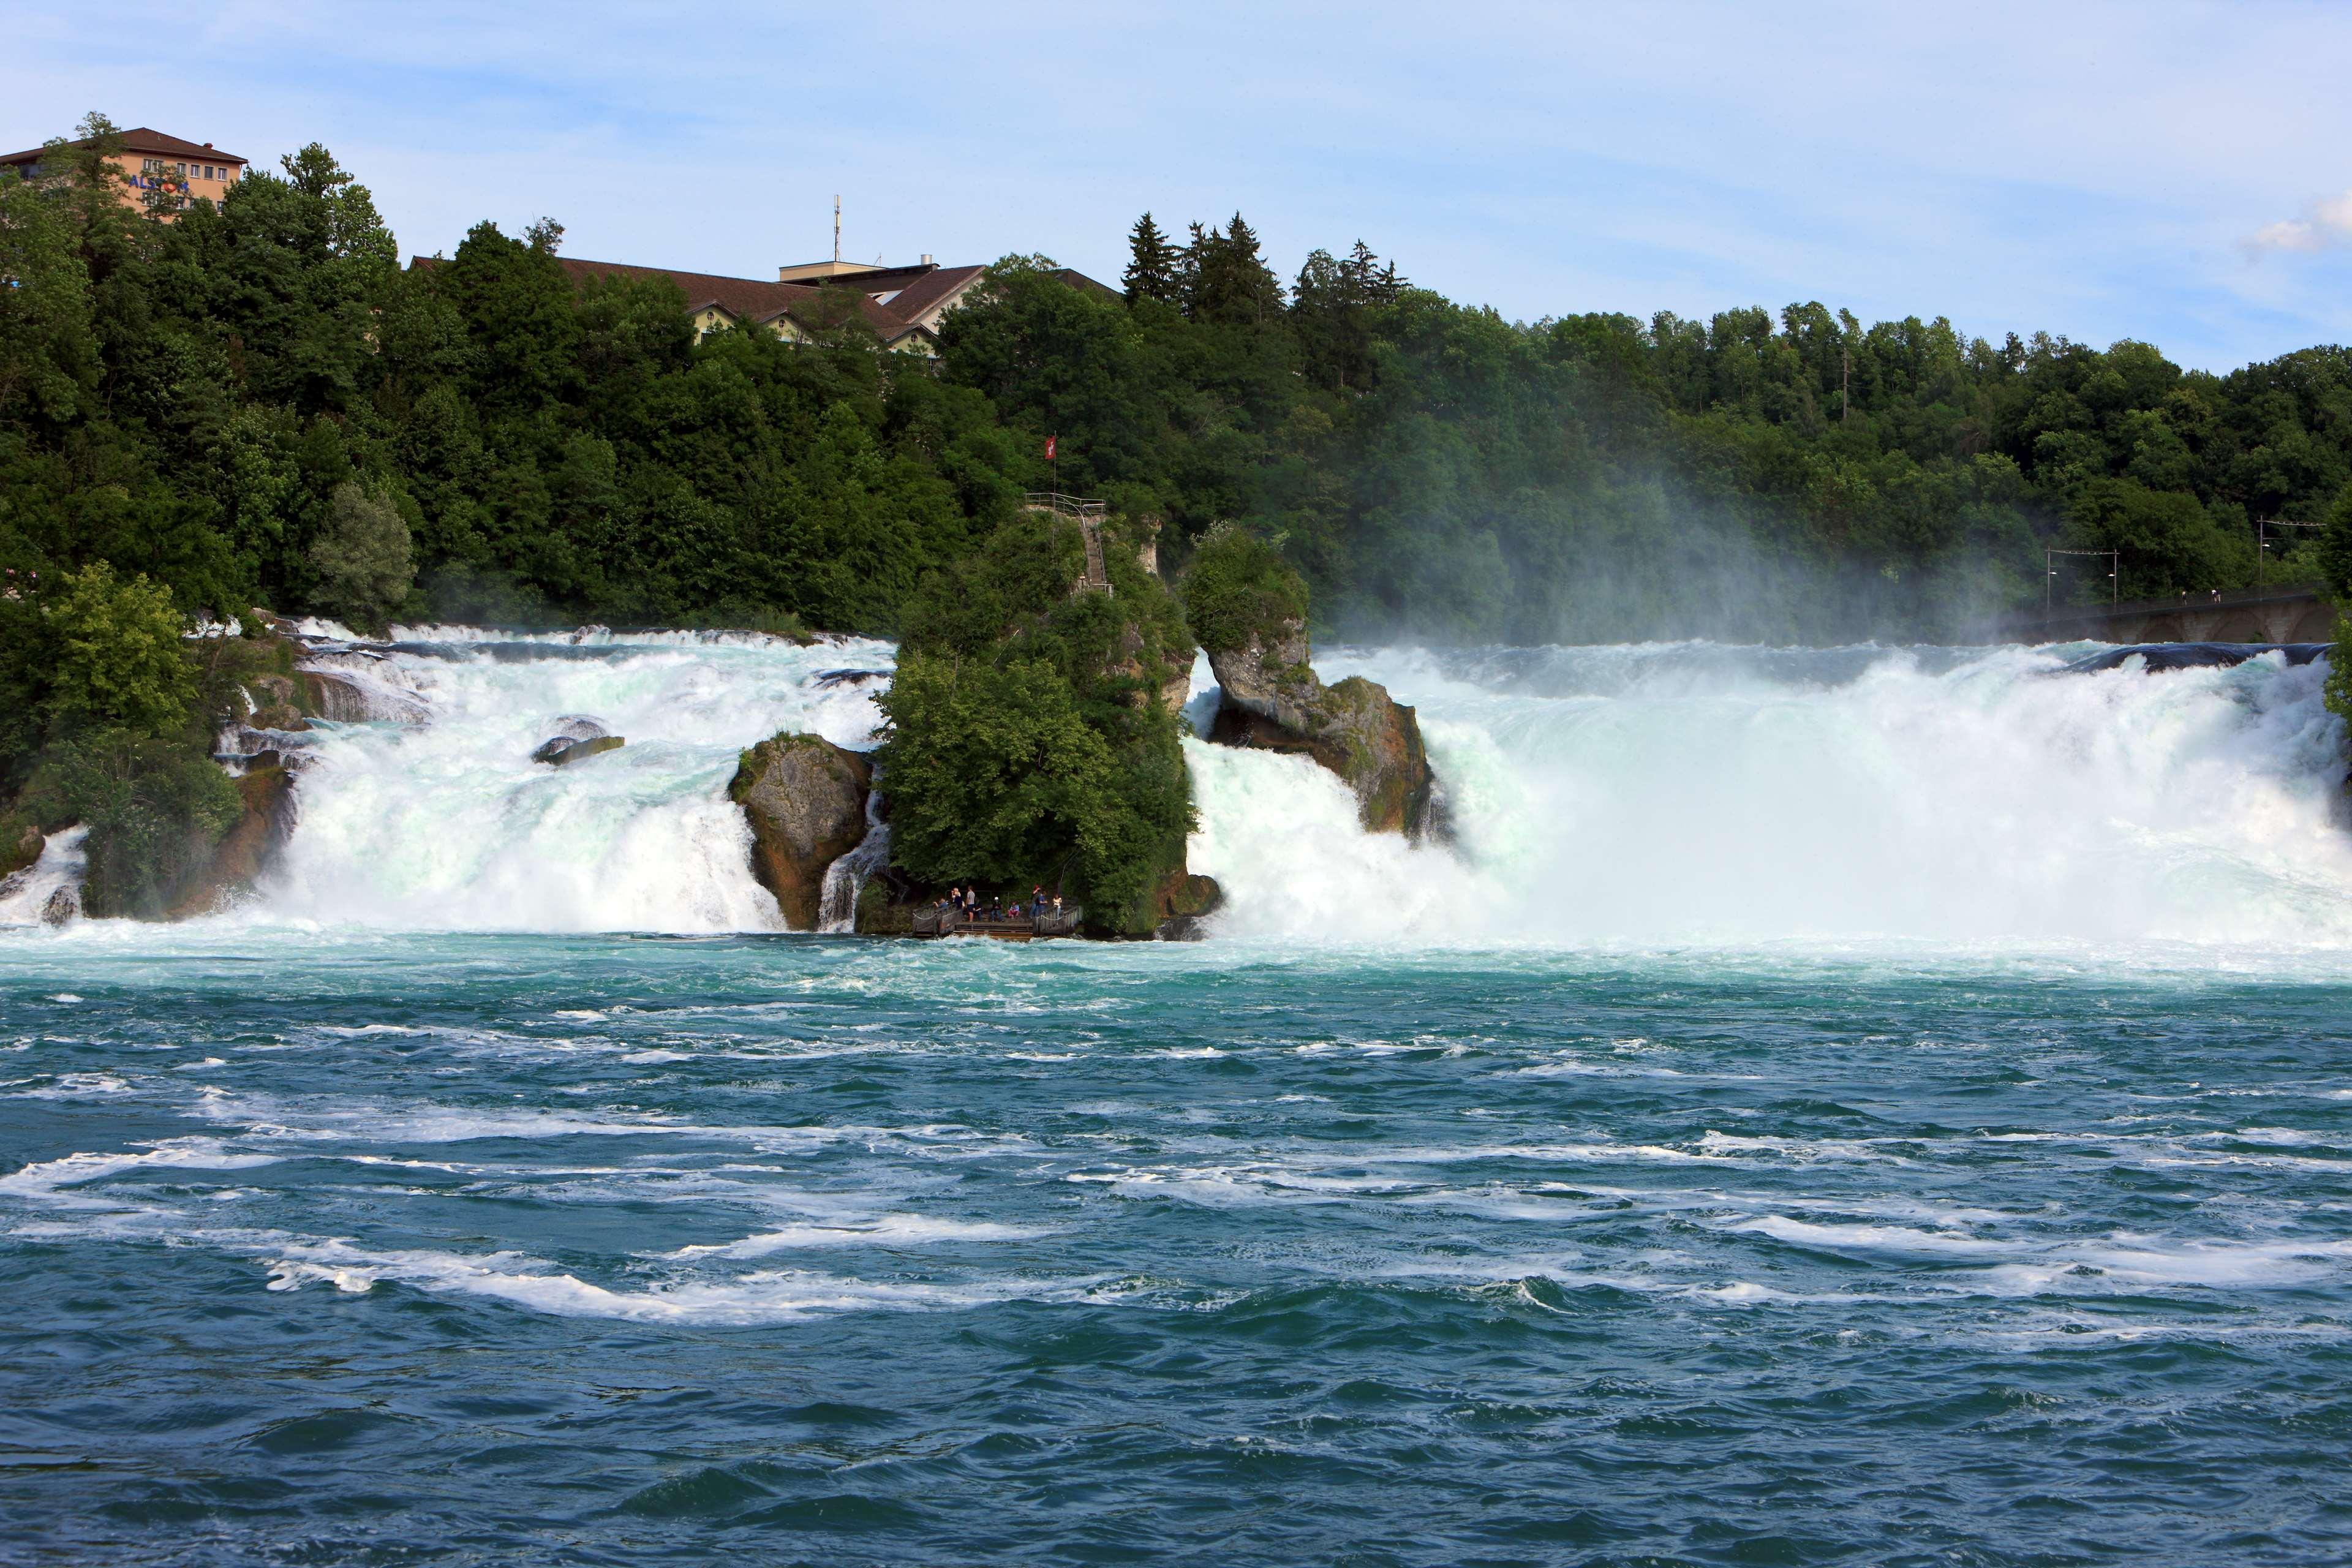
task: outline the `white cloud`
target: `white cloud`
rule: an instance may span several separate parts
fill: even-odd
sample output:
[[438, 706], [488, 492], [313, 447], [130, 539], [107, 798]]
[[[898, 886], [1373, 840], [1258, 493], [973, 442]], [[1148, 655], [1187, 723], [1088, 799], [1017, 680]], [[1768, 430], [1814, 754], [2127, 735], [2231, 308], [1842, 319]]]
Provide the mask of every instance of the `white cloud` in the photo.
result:
[[2341, 195], [2312, 203], [2302, 218], [2281, 220], [2265, 226], [2243, 242], [2248, 251], [2257, 255], [2264, 251], [2282, 250], [2313, 253], [2338, 246], [2352, 245], [2352, 189]]

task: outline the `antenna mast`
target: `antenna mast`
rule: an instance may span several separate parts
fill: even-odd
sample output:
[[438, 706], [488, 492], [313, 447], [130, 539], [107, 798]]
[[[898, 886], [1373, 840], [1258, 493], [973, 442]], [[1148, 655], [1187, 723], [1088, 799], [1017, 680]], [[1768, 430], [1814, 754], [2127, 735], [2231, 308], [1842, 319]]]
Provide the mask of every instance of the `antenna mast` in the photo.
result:
[[833, 259], [837, 268], [841, 258], [841, 197], [836, 194], [834, 203], [834, 237]]

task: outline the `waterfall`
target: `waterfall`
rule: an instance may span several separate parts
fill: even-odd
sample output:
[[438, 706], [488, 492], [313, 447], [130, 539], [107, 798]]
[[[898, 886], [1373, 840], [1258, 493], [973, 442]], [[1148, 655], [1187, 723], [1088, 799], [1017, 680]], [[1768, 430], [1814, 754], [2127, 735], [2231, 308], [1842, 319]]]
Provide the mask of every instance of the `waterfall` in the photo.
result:
[[848, 933], [855, 930], [856, 902], [867, 878], [888, 862], [890, 837], [889, 826], [882, 818], [883, 797], [877, 767], [866, 802], [866, 832], [857, 846], [835, 860], [827, 869], [821, 889], [818, 931], [829, 933]]
[[1342, 652], [1318, 658], [1327, 679], [1365, 673], [1416, 706], [1459, 834], [1452, 851], [1361, 833], [1347, 790], [1307, 760], [1185, 742], [1201, 816], [1190, 863], [1223, 882], [1230, 902], [1212, 929], [1228, 934], [1381, 941], [1601, 944], [1939, 942], [2289, 943], [2352, 946], [2352, 840], [2345, 826], [2343, 730], [2321, 702], [2326, 663], [2291, 668], [2275, 653], [2231, 668], [2063, 673], [2068, 648], [1773, 650], [1690, 644], [1624, 647]]
[[[604, 632], [526, 636], [437, 626], [396, 629], [393, 644], [337, 659], [332, 668], [368, 688], [370, 719], [316, 725], [299, 786], [301, 816], [277, 867], [238, 918], [324, 924], [469, 930], [702, 931], [783, 930], [774, 900], [751, 874], [749, 826], [726, 794], [741, 750], [784, 730], [810, 731], [852, 747], [867, 745], [878, 718], [868, 687], [820, 680], [843, 664], [887, 668], [888, 645], [837, 640], [809, 647], [755, 634]], [[530, 761], [530, 753], [567, 720], [586, 715], [627, 743], [561, 768]]]
[[[1774, 650], [1678, 643], [1612, 647], [1326, 651], [1324, 677], [1367, 674], [1417, 708], [1457, 837], [1442, 848], [1361, 832], [1349, 791], [1307, 759], [1183, 741], [1199, 815], [1189, 863], [1224, 886], [1213, 934], [1318, 941], [1591, 946], [1876, 942], [2352, 945], [2352, 835], [2347, 834], [2342, 727], [2321, 701], [2326, 667], [2266, 656], [2228, 669], [2066, 671], [2069, 648]], [[887, 671], [888, 645], [699, 633], [513, 635], [432, 626], [341, 658], [338, 669], [385, 698], [368, 721], [322, 721], [303, 737], [299, 826], [254, 899], [216, 920], [462, 930], [705, 931], [782, 930], [775, 901], [751, 875], [749, 825], [726, 793], [741, 749], [787, 729], [869, 746], [879, 680], [842, 678], [842, 667]], [[858, 890], [890, 853], [877, 789], [863, 841], [825, 873], [818, 929], [852, 930]], [[78, 839], [63, 837], [0, 891], [0, 921], [32, 922], [77, 876]], [[584, 714], [627, 743], [565, 767], [529, 760], [557, 725]], [[1189, 713], [1202, 720], [1218, 697], [1202, 669]]]
[[72, 826], [47, 837], [37, 861], [0, 880], [0, 926], [68, 923], [79, 915], [81, 886], [87, 867], [83, 845], [88, 829]]

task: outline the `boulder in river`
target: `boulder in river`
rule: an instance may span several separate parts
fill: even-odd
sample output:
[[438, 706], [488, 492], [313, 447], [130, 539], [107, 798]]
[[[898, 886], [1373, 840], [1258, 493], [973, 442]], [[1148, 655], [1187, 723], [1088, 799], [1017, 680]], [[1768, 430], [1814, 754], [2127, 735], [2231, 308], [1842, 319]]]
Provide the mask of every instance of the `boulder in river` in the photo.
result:
[[1153, 895], [1158, 921], [1153, 933], [1160, 941], [1198, 941], [1205, 936], [1205, 921], [1224, 902], [1222, 889], [1213, 879], [1202, 874], [1190, 873], [1180, 866], [1164, 879]]
[[811, 733], [783, 732], [742, 752], [729, 796], [744, 808], [753, 833], [752, 870], [776, 898], [789, 927], [806, 931], [818, 927], [824, 874], [835, 859], [856, 847], [867, 832], [866, 803], [872, 782], [871, 760]]
[[625, 737], [606, 735], [578, 741], [553, 738], [533, 751], [532, 762], [562, 766], [577, 763], [597, 754], [622, 748], [625, 743]]
[[240, 798], [241, 811], [203, 867], [176, 890], [164, 913], [174, 920], [213, 912], [256, 883], [268, 869], [293, 831], [296, 811], [292, 773], [273, 752], [249, 759], [244, 773], [233, 780]]
[[1186, 619], [1209, 658], [1223, 694], [1208, 738], [1213, 742], [1307, 754], [1346, 782], [1357, 796], [1361, 822], [1368, 831], [1402, 833], [1415, 839], [1444, 830], [1436, 786], [1413, 709], [1394, 702], [1384, 687], [1358, 676], [1327, 688], [1311, 668], [1306, 582], [1271, 546], [1239, 530], [1219, 526], [1203, 537], [1184, 578]]
[[612, 735], [600, 721], [587, 716], [569, 715], [557, 720], [553, 733], [532, 752], [530, 761], [562, 766], [625, 745], [625, 738]]
[[1273, 638], [1252, 637], [1240, 646], [1209, 653], [1223, 696], [1209, 738], [1214, 743], [1307, 754], [1346, 782], [1358, 796], [1361, 822], [1368, 831], [1402, 833], [1416, 839], [1440, 827], [1434, 780], [1413, 708], [1396, 703], [1380, 684], [1355, 676], [1327, 688], [1311, 670], [1304, 623], [1289, 620]]

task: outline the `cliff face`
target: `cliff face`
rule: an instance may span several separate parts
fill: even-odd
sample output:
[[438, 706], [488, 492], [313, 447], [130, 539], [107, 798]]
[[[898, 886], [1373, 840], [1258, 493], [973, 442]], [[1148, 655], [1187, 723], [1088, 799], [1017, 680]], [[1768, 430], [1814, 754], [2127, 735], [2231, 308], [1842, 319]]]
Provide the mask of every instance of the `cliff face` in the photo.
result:
[[1209, 738], [1213, 742], [1307, 754], [1347, 783], [1359, 798], [1361, 821], [1368, 831], [1402, 833], [1417, 839], [1443, 827], [1437, 817], [1434, 780], [1413, 709], [1393, 701], [1383, 686], [1357, 676], [1327, 687], [1311, 671], [1303, 622], [1281, 622], [1269, 636], [1253, 636], [1239, 646], [1209, 654], [1224, 697]]
[[239, 800], [240, 812], [200, 870], [177, 890], [165, 911], [165, 919], [179, 920], [215, 912], [252, 887], [269, 868], [294, 828], [296, 813], [292, 773], [271, 753], [267, 753], [234, 781]]
[[774, 894], [789, 925], [796, 931], [817, 929], [824, 874], [834, 860], [856, 847], [867, 831], [866, 810], [873, 770], [869, 759], [812, 734], [786, 732], [743, 752], [729, 796], [744, 808], [753, 832], [752, 868], [756, 878]]

